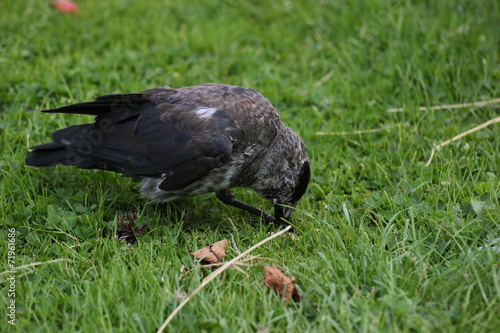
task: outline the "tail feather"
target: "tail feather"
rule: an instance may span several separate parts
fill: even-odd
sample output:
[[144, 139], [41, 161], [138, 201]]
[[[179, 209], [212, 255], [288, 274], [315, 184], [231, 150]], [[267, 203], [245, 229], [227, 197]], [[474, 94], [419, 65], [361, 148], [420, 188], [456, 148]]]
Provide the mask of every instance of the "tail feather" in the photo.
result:
[[63, 146], [59, 144], [53, 143], [50, 143], [33, 147], [37, 149], [30, 152], [26, 158], [25, 163], [29, 166], [46, 167], [53, 166], [59, 164], [66, 165], [70, 165], [68, 157], [68, 150]]
[[41, 112], [56, 113], [69, 113], [74, 114], [97, 115], [112, 111], [112, 112], [124, 110], [133, 110], [137, 108], [138, 104], [145, 100], [144, 95], [140, 93], [132, 93], [130, 94], [113, 94], [97, 97], [94, 101], [78, 103], [54, 109], [44, 110]]
[[85, 169], [98, 169], [132, 174], [139, 172], [147, 174], [158, 174], [157, 165], [151, 164], [151, 160], [147, 153], [147, 149], [139, 136], [131, 136], [136, 121], [121, 122], [121, 124], [115, 127], [113, 133], [102, 132], [96, 124], [81, 124], [58, 130], [52, 136], [52, 142], [31, 147], [25, 161], [26, 166], [48, 167], [60, 164]]
[[[94, 101], [80, 103], [42, 111], [50, 113], [67, 113], [93, 115], [97, 116], [95, 124], [86, 124], [76, 125], [56, 131], [52, 136], [52, 142], [31, 147], [25, 162], [29, 166], [45, 167], [54, 166], [59, 164], [75, 166], [79, 168], [92, 168], [108, 170], [115, 170], [119, 169], [115, 162], [122, 162], [122, 152], [116, 150], [102, 142], [95, 143], [90, 147], [91, 151], [83, 151], [86, 147], [82, 148], [78, 147], [82, 142], [87, 143], [92, 140], [91, 134], [101, 132], [97, 125], [102, 118], [106, 118], [105, 125], [116, 124], [138, 116], [138, 105], [146, 100], [140, 92], [131, 94], [114, 94], [97, 97]], [[115, 139], [112, 134], [100, 139], [109, 141]], [[122, 125], [125, 131], [131, 131], [126, 125]], [[119, 132], [119, 127], [114, 131]]]
[[93, 128], [95, 124], [81, 124], [58, 130], [52, 136], [53, 142], [43, 144], [31, 147], [32, 151], [28, 153], [25, 162], [28, 166], [46, 167], [58, 165], [58, 164], [70, 166], [75, 166], [79, 168], [89, 168], [109, 170], [116, 170], [116, 166], [112, 166], [113, 160], [113, 154], [106, 155], [106, 152], [100, 152], [92, 146], [79, 147], [78, 144], [86, 141], [88, 144], [88, 133], [89, 129]]
[[[32, 147], [26, 158], [25, 163], [30, 166], [45, 167], [53, 166], [58, 164], [75, 166], [79, 168], [108, 170], [133, 175], [153, 175], [162, 174], [163, 170], [151, 155], [151, 147], [155, 147], [156, 141], [151, 144], [146, 143], [143, 135], [138, 134], [138, 131], [158, 133], [158, 128], [165, 128], [164, 132], [166, 137], [162, 142], [177, 148], [175, 140], [177, 134], [168, 135], [172, 125], [160, 122], [156, 104], [165, 100], [176, 90], [163, 90], [154, 96], [155, 90], [149, 90], [143, 93], [106, 95], [97, 98], [91, 102], [79, 103], [43, 111], [53, 113], [67, 113], [95, 115], [95, 123], [76, 125], [56, 131], [52, 136], [52, 142]], [[139, 129], [139, 119], [146, 119], [145, 124]], [[174, 152], [175, 157], [187, 158], [180, 154]], [[154, 140], [160, 139], [153, 135]]]
[[25, 160], [26, 165], [41, 167], [47, 167], [60, 164], [65, 165], [77, 165], [77, 161], [74, 159], [75, 155], [70, 148], [70, 144], [71, 138], [80, 136], [82, 132], [86, 130], [91, 124], [74, 125], [57, 131], [52, 136], [53, 142], [43, 144], [30, 147], [31, 150]]

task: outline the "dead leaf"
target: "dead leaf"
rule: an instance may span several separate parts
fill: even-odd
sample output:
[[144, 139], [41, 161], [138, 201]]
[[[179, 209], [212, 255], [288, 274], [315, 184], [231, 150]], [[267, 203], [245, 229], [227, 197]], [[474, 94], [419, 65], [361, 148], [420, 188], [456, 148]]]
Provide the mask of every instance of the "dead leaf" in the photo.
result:
[[79, 13], [79, 9], [77, 5], [77, 4], [72, 1], [68, 0], [55, 0], [50, 3], [53, 8], [61, 13], [65, 14], [69, 14], [78, 15]]
[[128, 223], [124, 222], [124, 215], [119, 213], [118, 217], [118, 221], [119, 225], [115, 238], [121, 241], [125, 241], [128, 244], [134, 244], [137, 240], [138, 237], [142, 237], [146, 232], [145, 229], [147, 225], [146, 223], [140, 226], [135, 226], [135, 218], [133, 212], [128, 212], [127, 217]]
[[293, 283], [297, 279], [292, 276], [288, 277], [283, 274], [283, 272], [274, 265], [265, 265], [263, 266], [265, 274], [264, 279], [264, 283], [267, 287], [272, 288], [280, 294], [282, 300], [287, 301], [291, 298], [295, 302], [299, 302], [301, 296], [298, 292]]
[[228, 243], [228, 240], [222, 240], [211, 245], [198, 250], [189, 254], [194, 258], [200, 260], [203, 265], [218, 263], [222, 258], [226, 256], [225, 250]]

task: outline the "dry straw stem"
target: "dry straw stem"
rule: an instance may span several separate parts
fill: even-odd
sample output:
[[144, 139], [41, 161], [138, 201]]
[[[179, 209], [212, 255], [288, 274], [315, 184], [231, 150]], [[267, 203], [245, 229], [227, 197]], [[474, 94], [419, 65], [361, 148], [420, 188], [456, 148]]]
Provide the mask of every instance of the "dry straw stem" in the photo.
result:
[[[463, 108], [478, 107], [482, 107], [493, 104], [500, 103], [500, 98], [496, 98], [496, 99], [485, 101], [481, 101], [469, 103], [461, 104], [442, 105], [427, 107], [419, 107], [418, 110], [421, 111], [430, 111], [435, 110], [452, 109]], [[393, 108], [391, 109], [387, 109], [386, 111], [391, 113], [400, 112], [404, 112], [404, 108]]]
[[[47, 264], [49, 264], [62, 261], [71, 261], [70, 259], [60, 258], [59, 259], [55, 259], [47, 261], [41, 262], [35, 262], [28, 264], [16, 267], [10, 270], [7, 270], [0, 273], [0, 276], [8, 274], [12, 274], [17, 273], [21, 270], [25, 269], [29, 269], [29, 272], [24, 273], [15, 277], [20, 277], [30, 273], [32, 272], [31, 267]], [[6, 280], [2, 280], [4, 281], [0, 281], [0, 285], [8, 281]]]
[[173, 318], [185, 305], [192, 298], [205, 286], [237, 261], [255, 249], [259, 247], [269, 241], [273, 239], [290, 230], [291, 226], [289, 226], [284, 229], [270, 236], [256, 244], [226, 263], [218, 269], [206, 277], [198, 287], [176, 307], [174, 310], [164, 322], [158, 330], [157, 333], [162, 333]]
[[390, 125], [378, 128], [373, 129], [361, 130], [346, 132], [316, 132], [316, 135], [346, 135], [361, 134], [377, 132], [391, 129], [397, 127], [409, 126], [409, 124], [393, 124], [395, 125]]
[[[240, 268], [239, 266], [243, 266], [250, 267], [254, 266], [254, 264], [247, 263], [247, 262], [259, 259], [259, 260], [263, 260], [263, 259], [271, 261], [276, 261], [272, 259], [260, 256], [261, 255], [254, 255], [256, 256], [251, 256], [234, 263], [231, 267], [232, 268], [246, 275], [248, 275], [245, 271]], [[224, 262], [219, 262], [215, 263], [202, 265], [200, 266], [207, 269], [217, 268], [222, 266], [226, 263]], [[189, 270], [182, 274], [179, 278], [179, 280], [185, 277], [190, 274], [193, 270], [194, 269], [189, 269]]]
[[500, 117], [496, 117], [496, 118], [490, 120], [469, 130], [458, 135], [436, 146], [432, 150], [431, 155], [426, 165], [427, 168], [431, 163], [435, 153], [435, 150], [438, 150], [443, 147], [466, 136], [482, 129], [493, 124], [498, 123], [500, 122]]
[[309, 88], [303, 89], [298, 93], [303, 96], [305, 95], [308, 95], [311, 91], [319, 87], [325, 83], [326, 82], [330, 80], [335, 73], [333, 70], [329, 72], [319, 80], [315, 82], [315, 83], [309, 86]]

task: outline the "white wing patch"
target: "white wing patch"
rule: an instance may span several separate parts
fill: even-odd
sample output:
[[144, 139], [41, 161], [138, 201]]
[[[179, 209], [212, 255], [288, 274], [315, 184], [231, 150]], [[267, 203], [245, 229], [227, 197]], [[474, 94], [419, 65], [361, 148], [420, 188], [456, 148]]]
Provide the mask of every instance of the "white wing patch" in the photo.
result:
[[199, 118], [207, 118], [212, 116], [217, 110], [214, 108], [206, 108], [202, 107], [200, 108], [199, 108], [195, 111]]

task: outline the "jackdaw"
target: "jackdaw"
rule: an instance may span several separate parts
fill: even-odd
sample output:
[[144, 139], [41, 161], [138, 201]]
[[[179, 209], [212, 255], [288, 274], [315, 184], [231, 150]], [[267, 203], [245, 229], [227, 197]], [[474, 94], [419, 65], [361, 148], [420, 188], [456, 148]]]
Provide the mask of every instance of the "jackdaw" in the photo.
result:
[[[98, 169], [118, 172], [131, 177], [139, 183], [141, 193], [156, 202], [166, 202], [181, 198], [212, 192], [225, 204], [234, 206], [256, 215], [264, 217], [267, 222], [281, 224], [289, 220], [293, 209], [306, 190], [310, 177], [310, 167], [304, 143], [292, 130], [284, 125], [274, 107], [264, 96], [252, 89], [222, 84], [209, 83], [176, 89], [165, 87], [146, 90], [140, 93], [114, 94], [97, 97], [94, 101], [74, 104], [42, 112], [96, 115], [94, 123], [76, 125], [56, 131], [52, 136], [53, 142], [34, 146], [26, 159], [26, 165], [41, 167], [53, 166], [58, 164], [75, 166], [84, 169]], [[235, 187], [249, 187], [274, 205], [274, 216], [235, 199], [231, 190]]]

